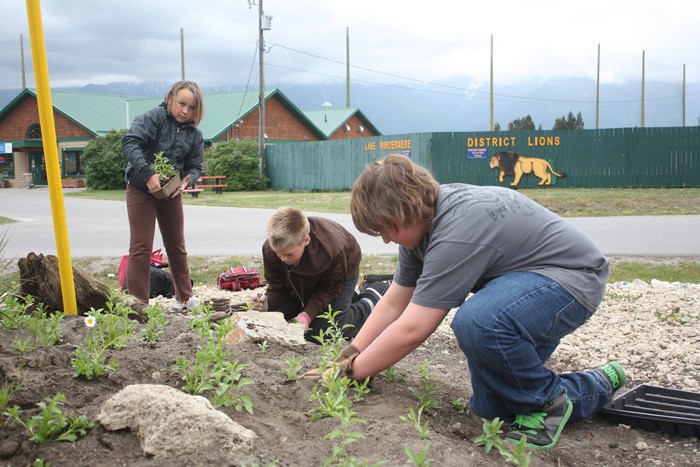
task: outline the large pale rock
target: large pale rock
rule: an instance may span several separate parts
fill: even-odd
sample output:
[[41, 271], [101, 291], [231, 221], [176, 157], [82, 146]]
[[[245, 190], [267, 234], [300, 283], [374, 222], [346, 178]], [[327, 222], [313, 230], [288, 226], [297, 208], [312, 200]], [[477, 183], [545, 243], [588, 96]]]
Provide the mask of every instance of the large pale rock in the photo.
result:
[[234, 329], [226, 336], [226, 340], [232, 344], [249, 341], [260, 342], [265, 340], [278, 342], [290, 345], [307, 345], [304, 336], [305, 326], [300, 323], [287, 323], [282, 312], [266, 312], [248, 311], [233, 313], [231, 318]]
[[169, 386], [159, 385], [137, 384], [126, 387], [105, 402], [97, 418], [106, 430], [112, 431], [128, 428], [138, 437], [145, 455], [154, 456], [174, 455], [179, 456], [192, 454], [210, 449], [222, 450], [232, 454], [241, 449], [252, 450], [256, 434], [231, 420], [226, 414], [215, 409], [205, 397], [189, 395]]

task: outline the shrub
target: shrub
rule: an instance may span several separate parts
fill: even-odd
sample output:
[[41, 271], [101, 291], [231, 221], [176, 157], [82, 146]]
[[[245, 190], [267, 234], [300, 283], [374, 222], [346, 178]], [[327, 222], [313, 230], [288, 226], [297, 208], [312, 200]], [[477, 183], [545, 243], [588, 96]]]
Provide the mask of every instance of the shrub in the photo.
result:
[[258, 143], [250, 141], [228, 141], [217, 145], [207, 150], [205, 154], [209, 169], [210, 175], [226, 175], [227, 191], [260, 190], [264, 189], [269, 185], [269, 180], [266, 176], [260, 177], [258, 151]]
[[121, 130], [112, 130], [103, 137], [97, 137], [88, 143], [83, 152], [83, 158], [85, 162], [86, 172], [86, 184], [88, 188], [99, 190], [106, 190], [121, 189], [125, 188], [124, 171], [127, 163], [126, 158], [122, 151], [122, 139], [126, 133], [126, 129]]

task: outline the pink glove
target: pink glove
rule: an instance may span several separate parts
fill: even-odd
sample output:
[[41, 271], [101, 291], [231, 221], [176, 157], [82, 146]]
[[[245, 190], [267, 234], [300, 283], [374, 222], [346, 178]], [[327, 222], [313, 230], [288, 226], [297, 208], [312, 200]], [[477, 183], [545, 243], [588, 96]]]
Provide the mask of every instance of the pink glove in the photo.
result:
[[302, 312], [294, 318], [294, 321], [296, 321], [305, 325], [305, 332], [307, 331], [312, 320], [312, 319], [307, 313], [303, 312]]
[[255, 296], [251, 297], [247, 304], [248, 305], [248, 309], [253, 311], [264, 312], [268, 311], [267, 296], [262, 293], [257, 293]]

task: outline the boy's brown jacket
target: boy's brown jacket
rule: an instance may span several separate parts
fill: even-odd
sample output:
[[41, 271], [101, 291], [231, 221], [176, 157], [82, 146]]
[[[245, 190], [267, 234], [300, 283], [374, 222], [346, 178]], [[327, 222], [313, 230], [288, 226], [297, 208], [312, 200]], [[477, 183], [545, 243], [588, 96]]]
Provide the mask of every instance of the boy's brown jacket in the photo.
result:
[[342, 287], [351, 279], [359, 276], [359, 269], [362, 256], [360, 247], [354, 236], [338, 223], [328, 219], [316, 217], [308, 217], [310, 228], [310, 243], [306, 248], [299, 263], [294, 266], [288, 266], [279, 259], [266, 240], [263, 246], [264, 273], [267, 284], [268, 310], [275, 311], [290, 302], [302, 302], [302, 308], [312, 319], [328, 310], [328, 306], [339, 294]]

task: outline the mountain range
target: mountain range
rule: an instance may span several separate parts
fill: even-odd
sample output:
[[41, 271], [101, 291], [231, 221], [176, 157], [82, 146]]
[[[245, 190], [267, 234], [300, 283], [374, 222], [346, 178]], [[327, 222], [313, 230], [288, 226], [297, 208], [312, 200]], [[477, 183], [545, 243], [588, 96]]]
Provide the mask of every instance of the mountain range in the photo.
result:
[[[488, 83], [483, 89], [467, 90], [468, 80], [455, 80], [432, 85], [423, 82], [420, 86], [366, 84], [351, 83], [349, 107], [356, 107], [385, 135], [426, 132], [488, 131], [490, 124], [490, 96]], [[545, 82], [524, 81], [510, 86], [496, 86], [494, 90], [494, 109], [495, 121], [504, 131], [513, 120], [530, 115], [538, 129], [549, 130], [554, 126], [555, 119], [565, 116], [571, 111], [575, 117], [581, 111], [585, 129], [596, 129], [596, 84], [594, 80], [582, 78], [556, 78]], [[642, 87], [639, 81], [622, 84], [605, 84], [600, 86], [599, 128], [628, 128], [641, 126], [642, 107], [641, 103]], [[670, 127], [683, 125], [682, 84], [646, 81], [644, 88], [644, 127]], [[267, 88], [279, 88], [301, 111], [321, 109], [324, 103], [330, 103], [335, 108], [346, 108], [346, 85], [335, 82], [330, 84], [281, 84], [268, 83]], [[172, 83], [156, 81], [137, 83], [92, 84], [77, 88], [54, 88], [53, 90], [146, 97], [164, 96]], [[700, 125], [700, 83], [686, 85], [686, 126]], [[0, 89], [0, 109], [5, 106], [20, 93], [21, 89]], [[246, 91], [244, 87], [202, 87], [205, 93]]]

